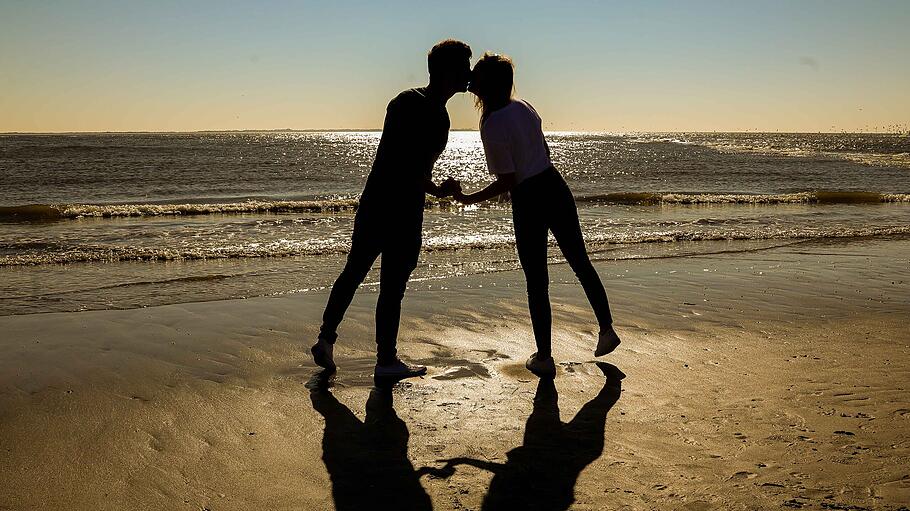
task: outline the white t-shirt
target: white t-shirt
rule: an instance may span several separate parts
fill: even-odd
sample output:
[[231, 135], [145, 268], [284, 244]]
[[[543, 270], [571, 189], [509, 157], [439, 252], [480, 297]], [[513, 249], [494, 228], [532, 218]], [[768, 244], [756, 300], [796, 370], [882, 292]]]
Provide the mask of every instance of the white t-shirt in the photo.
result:
[[543, 135], [541, 118], [530, 104], [517, 98], [506, 106], [490, 114], [481, 126], [480, 132], [489, 171], [495, 174], [516, 173], [516, 184], [543, 171], [552, 166], [547, 145]]

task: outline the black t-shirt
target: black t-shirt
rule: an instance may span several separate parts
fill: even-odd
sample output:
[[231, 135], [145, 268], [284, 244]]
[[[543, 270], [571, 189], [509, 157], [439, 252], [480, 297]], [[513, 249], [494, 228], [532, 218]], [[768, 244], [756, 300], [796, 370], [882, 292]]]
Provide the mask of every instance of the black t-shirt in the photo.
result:
[[406, 90], [394, 98], [388, 105], [382, 135], [371, 171], [361, 197], [360, 207], [368, 209], [373, 213], [386, 213], [412, 215], [421, 220], [425, 197], [424, 182], [431, 177], [433, 165], [446, 146], [450, 122], [444, 103], [432, 100], [427, 97], [425, 88]]

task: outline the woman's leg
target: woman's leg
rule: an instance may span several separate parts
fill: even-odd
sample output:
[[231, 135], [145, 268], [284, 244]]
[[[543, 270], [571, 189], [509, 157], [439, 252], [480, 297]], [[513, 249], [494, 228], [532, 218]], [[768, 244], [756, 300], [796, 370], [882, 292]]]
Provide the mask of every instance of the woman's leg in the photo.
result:
[[580, 282], [602, 330], [612, 326], [612, 319], [606, 292], [597, 272], [588, 256], [579, 222], [577, 210], [573, 197], [567, 185], [560, 179], [560, 184], [551, 191], [555, 196], [551, 202], [549, 210], [551, 215], [550, 227], [564, 256]]
[[548, 228], [540, 211], [542, 206], [535, 201], [516, 200], [513, 194], [513, 216], [517, 250], [519, 259], [526, 278], [529, 310], [537, 348], [538, 358], [547, 360], [551, 355], [551, 327], [552, 321], [548, 290], [549, 280], [547, 266], [547, 244]]

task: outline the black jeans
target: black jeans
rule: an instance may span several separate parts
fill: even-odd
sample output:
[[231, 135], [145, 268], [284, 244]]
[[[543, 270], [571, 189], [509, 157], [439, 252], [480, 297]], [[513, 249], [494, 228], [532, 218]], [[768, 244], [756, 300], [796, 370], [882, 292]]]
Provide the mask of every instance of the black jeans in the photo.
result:
[[337, 338], [337, 329], [359, 286], [364, 280], [376, 259], [381, 255], [380, 287], [375, 316], [377, 359], [379, 364], [389, 364], [397, 359], [396, 345], [399, 326], [401, 304], [410, 275], [416, 267], [421, 246], [422, 210], [416, 215], [393, 215], [378, 211], [361, 208], [357, 213], [352, 238], [352, 245], [344, 269], [333, 285], [324, 313], [319, 338], [334, 344]]
[[527, 179], [516, 186], [511, 193], [514, 225], [518, 256], [526, 277], [529, 309], [539, 357], [546, 358], [551, 356], [551, 327], [552, 321], [548, 290], [549, 279], [547, 265], [548, 231], [552, 232], [561, 251], [580, 282], [602, 330], [613, 323], [606, 293], [601, 281], [588, 256], [581, 230], [574, 198], [568, 186], [556, 169], [551, 167], [542, 173]]

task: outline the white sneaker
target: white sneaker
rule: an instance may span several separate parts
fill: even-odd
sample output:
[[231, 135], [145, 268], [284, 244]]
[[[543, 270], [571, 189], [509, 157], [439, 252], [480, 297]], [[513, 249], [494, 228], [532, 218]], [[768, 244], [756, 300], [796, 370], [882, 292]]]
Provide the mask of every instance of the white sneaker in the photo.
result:
[[600, 332], [598, 342], [594, 353], [596, 357], [599, 357], [610, 353], [616, 349], [621, 342], [616, 332], [612, 327], [608, 327], [607, 329]]
[[333, 357], [333, 349], [334, 345], [322, 339], [318, 339], [317, 343], [312, 346], [311, 351], [315, 363], [320, 366], [327, 369], [332, 370], [336, 369]]
[[541, 378], [553, 378], [556, 374], [556, 369], [554, 360], [551, 356], [546, 360], [538, 358], [538, 353], [535, 353], [530, 356], [525, 365], [529, 371]]
[[376, 364], [373, 376], [381, 378], [405, 378], [425, 375], [427, 372], [427, 367], [418, 365], [409, 365], [403, 362], [400, 359], [390, 364], [384, 365]]

